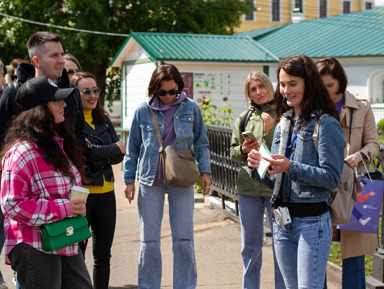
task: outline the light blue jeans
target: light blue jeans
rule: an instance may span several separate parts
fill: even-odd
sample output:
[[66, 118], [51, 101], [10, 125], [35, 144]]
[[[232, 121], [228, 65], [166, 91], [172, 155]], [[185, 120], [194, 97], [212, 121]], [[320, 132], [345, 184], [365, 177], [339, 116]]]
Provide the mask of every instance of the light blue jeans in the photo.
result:
[[[243, 276], [243, 289], [260, 288], [260, 272], [262, 264], [262, 249], [264, 241], [264, 208], [267, 208], [267, 213], [271, 226], [273, 223], [271, 216], [271, 207], [270, 198], [245, 196], [239, 195], [239, 208], [241, 227], [241, 242], [242, 246], [241, 253], [244, 267]], [[275, 284], [275, 289], [285, 289], [285, 285], [274, 254]]]
[[330, 253], [332, 229], [331, 226], [331, 218], [329, 212], [322, 215], [300, 218], [298, 217], [292, 218], [292, 224], [278, 227], [275, 222], [273, 228], [276, 257], [287, 289], [310, 289], [323, 288], [325, 278], [327, 262]]
[[141, 289], [147, 288], [154, 289], [160, 288], [161, 284], [162, 265], [162, 261], [160, 245], [161, 235], [161, 226], [164, 208], [164, 196], [168, 193], [169, 213], [169, 219], [172, 232], [173, 250], [173, 289], [188, 289], [196, 287], [197, 279], [196, 265], [194, 247], [193, 224], [194, 198], [194, 191], [193, 186], [185, 187], [175, 187], [159, 185], [148, 186], [140, 184], [138, 199], [138, 207], [141, 226], [141, 243], [138, 272], [138, 287]]

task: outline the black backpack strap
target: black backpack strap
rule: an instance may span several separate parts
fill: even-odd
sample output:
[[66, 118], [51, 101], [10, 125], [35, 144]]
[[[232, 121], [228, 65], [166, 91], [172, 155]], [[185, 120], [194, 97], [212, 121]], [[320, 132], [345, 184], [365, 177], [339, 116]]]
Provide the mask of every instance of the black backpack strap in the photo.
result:
[[20, 106], [17, 102], [16, 98], [17, 92], [21, 85], [22, 84], [18, 81], [13, 81], [8, 89], [12, 89], [13, 91], [14, 98], [12, 104], [12, 118], [16, 117], [20, 112]]
[[249, 109], [246, 114], [242, 121], [241, 126], [241, 131], [244, 132], [245, 130], [246, 125], [249, 120], [250, 117], [252, 113], [252, 111], [253, 110]]

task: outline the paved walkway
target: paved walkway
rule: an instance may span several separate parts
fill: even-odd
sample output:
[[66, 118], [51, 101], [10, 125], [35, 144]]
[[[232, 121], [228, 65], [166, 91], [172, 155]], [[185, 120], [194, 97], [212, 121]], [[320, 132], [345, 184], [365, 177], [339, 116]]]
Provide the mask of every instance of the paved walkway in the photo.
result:
[[[206, 289], [241, 289], [242, 273], [242, 262], [240, 254], [240, 227], [238, 223], [229, 219], [221, 212], [212, 208], [209, 196], [204, 202], [196, 202], [194, 215], [196, 256], [198, 277], [197, 288]], [[112, 250], [110, 288], [116, 289], [137, 288], [137, 268], [140, 243], [140, 235], [139, 222], [136, 201], [131, 204], [125, 199], [121, 165], [116, 165], [114, 169], [116, 179], [117, 215], [117, 226]], [[169, 223], [167, 204], [166, 204], [162, 228], [162, 245], [163, 261], [162, 288], [172, 288], [172, 241]], [[272, 248], [266, 245], [263, 249], [263, 263], [261, 275], [261, 289], [274, 289]], [[328, 269], [328, 289], [341, 288], [340, 281], [340, 272]], [[16, 288], [11, 281], [12, 272], [11, 268], [2, 262], [0, 266], [9, 289]], [[87, 248], [86, 257], [86, 263], [92, 276], [92, 261], [91, 248]]]

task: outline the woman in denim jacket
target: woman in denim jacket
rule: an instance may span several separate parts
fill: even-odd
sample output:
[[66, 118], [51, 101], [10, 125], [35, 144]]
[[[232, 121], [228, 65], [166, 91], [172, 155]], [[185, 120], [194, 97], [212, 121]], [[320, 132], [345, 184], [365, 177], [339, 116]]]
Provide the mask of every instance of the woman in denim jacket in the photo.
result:
[[[338, 114], [320, 77], [313, 61], [305, 55], [298, 55], [289, 58], [282, 62], [277, 70], [278, 84], [275, 95], [275, 112], [279, 122], [275, 130], [271, 157], [263, 157], [270, 162], [269, 175], [275, 176], [272, 199], [275, 221], [273, 225], [274, 243], [277, 260], [287, 288], [323, 288], [327, 262], [331, 245], [331, 219], [328, 206], [331, 200], [330, 190], [338, 186], [342, 172], [345, 141], [338, 119]], [[248, 163], [251, 168], [258, 168], [261, 156], [258, 151], [252, 150], [248, 157]], [[329, 114], [320, 120], [319, 133], [318, 152], [316, 151], [312, 137], [316, 122], [323, 113]], [[287, 210], [291, 220], [285, 217], [280, 223], [276, 210], [282, 211]]]
[[131, 203], [135, 194], [135, 184], [136, 170], [138, 169], [137, 177], [139, 184], [138, 206], [141, 225], [141, 244], [138, 275], [138, 288], [160, 288], [162, 268], [160, 245], [161, 222], [163, 217], [164, 197], [167, 192], [168, 196], [170, 220], [172, 231], [174, 262], [173, 288], [180, 289], [195, 288], [197, 280], [194, 246], [193, 227], [194, 193], [193, 185], [186, 187], [167, 186], [163, 183], [161, 166], [159, 166], [159, 147], [150, 114], [150, 107], [155, 111], [162, 137], [163, 146], [173, 145], [176, 151], [193, 148], [196, 157], [198, 169], [201, 175], [202, 184], [207, 194], [210, 184], [210, 157], [208, 149], [208, 140], [200, 109], [196, 103], [187, 97], [183, 90], [184, 84], [180, 74], [175, 66], [168, 64], [157, 67], [153, 73], [148, 88], [148, 101], [139, 106], [135, 111], [130, 131], [127, 147], [127, 153], [124, 160], [124, 180], [126, 184], [125, 193], [127, 198]]

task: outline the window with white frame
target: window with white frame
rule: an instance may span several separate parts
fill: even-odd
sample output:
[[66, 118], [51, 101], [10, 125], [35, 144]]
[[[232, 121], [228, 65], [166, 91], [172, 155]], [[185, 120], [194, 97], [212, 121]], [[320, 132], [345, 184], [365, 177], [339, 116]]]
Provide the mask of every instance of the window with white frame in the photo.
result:
[[373, 104], [384, 104], [384, 69], [380, 71], [376, 72], [370, 77], [369, 82], [370, 83], [369, 88], [369, 99], [372, 105]]
[[325, 17], [329, 16], [327, 14], [328, 7], [327, 7], [328, 5], [327, 0], [320, 0], [319, 3], [319, 16], [320, 18]]
[[271, 9], [272, 15], [272, 21], [275, 22], [280, 22], [280, 0], [272, 0], [272, 5]]
[[302, 12], [303, 12], [303, 0], [295, 0], [294, 5], [295, 11]]
[[249, 12], [246, 14], [244, 14], [244, 21], [255, 21], [255, 8], [254, 8], [256, 3], [254, 2], [256, 1], [254, 1], [247, 3], [246, 1], [246, 4], [249, 4]]
[[343, 5], [342, 10], [343, 8], [343, 14], [350, 13], [351, 11], [351, 2], [349, 1], [343, 1]]

